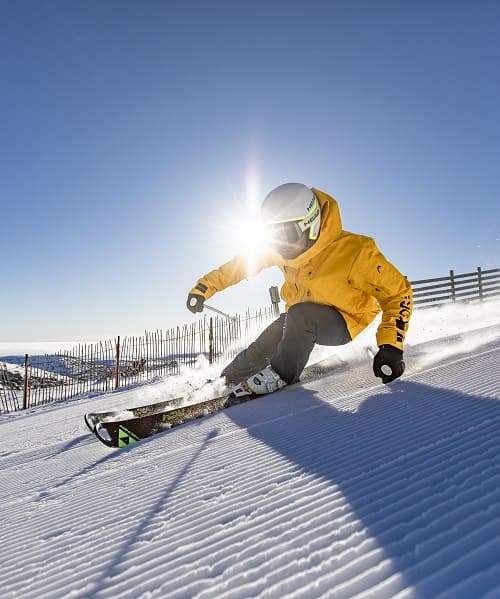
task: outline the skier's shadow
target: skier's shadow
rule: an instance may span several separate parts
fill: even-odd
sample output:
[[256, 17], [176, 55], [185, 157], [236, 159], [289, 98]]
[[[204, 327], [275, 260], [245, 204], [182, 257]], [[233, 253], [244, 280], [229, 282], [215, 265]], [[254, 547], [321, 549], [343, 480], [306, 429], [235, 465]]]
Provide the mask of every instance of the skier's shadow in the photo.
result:
[[[148, 506], [144, 516], [138, 520], [135, 530], [131, 530], [123, 539], [114, 553], [112, 560], [106, 565], [106, 569], [101, 574], [99, 582], [95, 583], [91, 595], [96, 597], [107, 589], [107, 584], [109, 580], [121, 573], [121, 567], [131, 549], [135, 542], [142, 541], [148, 536], [152, 535], [154, 530], [154, 521], [157, 516], [165, 507], [167, 500], [184, 479], [189, 473], [191, 469], [212, 439], [216, 437], [218, 433], [217, 429], [208, 433], [204, 440], [191, 456], [180, 468], [177, 474], [170, 484], [162, 492], [154, 504]], [[152, 438], [141, 441], [141, 445], [152, 441]], [[122, 449], [121, 454], [131, 449], [130, 447]]]
[[[497, 440], [500, 417], [500, 401], [407, 381], [401, 381], [371, 396], [361, 404], [356, 412], [343, 411], [317, 398], [314, 392], [304, 389], [287, 401], [287, 392], [268, 398], [268, 402], [283, 402], [282, 406], [271, 405], [274, 418], [265, 422], [261, 412], [253, 419], [247, 410], [228, 410], [228, 415], [255, 437], [298, 466], [301, 471], [332, 483], [370, 536], [392, 562], [392, 573], [404, 578], [400, 586], [412, 586], [418, 596], [428, 597], [462, 583], [470, 574], [469, 568], [482, 571], [495, 566], [497, 553], [484, 549], [500, 535], [498, 512], [500, 504], [500, 445]], [[467, 562], [466, 555], [477, 554]]]

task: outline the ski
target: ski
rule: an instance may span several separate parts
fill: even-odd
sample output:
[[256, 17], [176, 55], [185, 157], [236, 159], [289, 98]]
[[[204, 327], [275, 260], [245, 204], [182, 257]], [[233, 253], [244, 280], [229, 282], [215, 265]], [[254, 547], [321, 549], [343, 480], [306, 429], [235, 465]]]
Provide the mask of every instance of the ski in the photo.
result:
[[149, 412], [142, 415], [137, 415], [130, 418], [110, 420], [101, 420], [97, 422], [92, 432], [103, 444], [109, 447], [120, 448], [129, 446], [141, 440], [188, 422], [222, 410], [227, 408], [262, 396], [249, 395], [242, 397], [235, 397], [233, 393], [194, 404], [181, 407], [176, 407], [166, 401], [167, 407], [162, 410], [158, 409], [153, 413]]
[[99, 422], [110, 420], [122, 420], [128, 418], [138, 417], [165, 411], [169, 407], [173, 408], [183, 404], [193, 394], [207, 384], [213, 382], [212, 379], [207, 379], [200, 385], [192, 388], [182, 396], [173, 398], [163, 401], [144, 405], [130, 408], [115, 409], [97, 412], [91, 412], [84, 414], [84, 419], [85, 423], [91, 432], [94, 432], [95, 428]]
[[128, 418], [135, 418], [153, 414], [159, 412], [163, 412], [170, 407], [174, 408], [185, 401], [187, 396], [183, 396], [151, 404], [144, 405], [131, 408], [117, 409], [99, 412], [92, 412], [84, 414], [84, 419], [85, 423], [91, 432], [94, 432], [97, 425], [101, 422], [112, 420], [122, 420]]

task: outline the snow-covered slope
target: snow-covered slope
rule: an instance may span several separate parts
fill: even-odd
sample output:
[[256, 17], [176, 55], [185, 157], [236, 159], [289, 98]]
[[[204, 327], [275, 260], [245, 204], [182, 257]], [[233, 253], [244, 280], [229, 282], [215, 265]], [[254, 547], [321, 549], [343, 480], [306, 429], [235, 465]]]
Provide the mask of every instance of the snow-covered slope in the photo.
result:
[[367, 360], [350, 368], [340, 365], [329, 375], [188, 424], [123, 450], [109, 450], [87, 433], [82, 418], [83, 411], [144, 400], [144, 388], [7, 417], [0, 420], [1, 466], [0, 586], [3, 598], [142, 598], [347, 597], [500, 598], [500, 326], [463, 336], [460, 355], [445, 351], [458, 342], [456, 338], [412, 346], [407, 353], [408, 371], [403, 380], [389, 386], [377, 385]]

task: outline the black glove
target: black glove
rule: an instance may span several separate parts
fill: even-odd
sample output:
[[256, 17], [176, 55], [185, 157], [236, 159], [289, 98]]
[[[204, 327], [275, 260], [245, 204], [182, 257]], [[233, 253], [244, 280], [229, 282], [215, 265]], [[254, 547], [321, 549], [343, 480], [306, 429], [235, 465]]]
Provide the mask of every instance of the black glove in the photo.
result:
[[375, 355], [373, 363], [373, 370], [376, 377], [382, 378], [382, 382], [385, 384], [390, 382], [400, 377], [403, 373], [405, 369], [405, 364], [403, 358], [403, 351], [391, 345], [384, 344], [380, 346], [378, 353]]
[[203, 295], [195, 293], [189, 293], [186, 305], [189, 310], [194, 313], [202, 312], [204, 306], [205, 298]]

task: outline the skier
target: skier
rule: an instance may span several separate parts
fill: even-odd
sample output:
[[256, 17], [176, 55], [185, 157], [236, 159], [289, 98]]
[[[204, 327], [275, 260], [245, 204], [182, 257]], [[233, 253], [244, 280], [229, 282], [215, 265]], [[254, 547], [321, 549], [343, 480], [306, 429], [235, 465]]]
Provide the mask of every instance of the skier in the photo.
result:
[[384, 383], [392, 382], [404, 373], [403, 344], [412, 309], [412, 292], [410, 283], [379, 251], [373, 239], [343, 230], [337, 201], [324, 192], [299, 183], [287, 183], [274, 189], [265, 197], [261, 209], [262, 220], [269, 238], [270, 249], [259, 257], [252, 273], [248, 271], [248, 262], [244, 256], [238, 256], [200, 278], [188, 295], [187, 308], [194, 313], [202, 311], [206, 300], [216, 293], [268, 267], [277, 265], [284, 274], [285, 282], [280, 293], [286, 304], [286, 312], [264, 330], [256, 340], [225, 367], [222, 373], [237, 395], [270, 393], [298, 381], [315, 344], [331, 346], [346, 344], [368, 326], [381, 310], [383, 315], [376, 336], [379, 349], [373, 360], [373, 372]]

